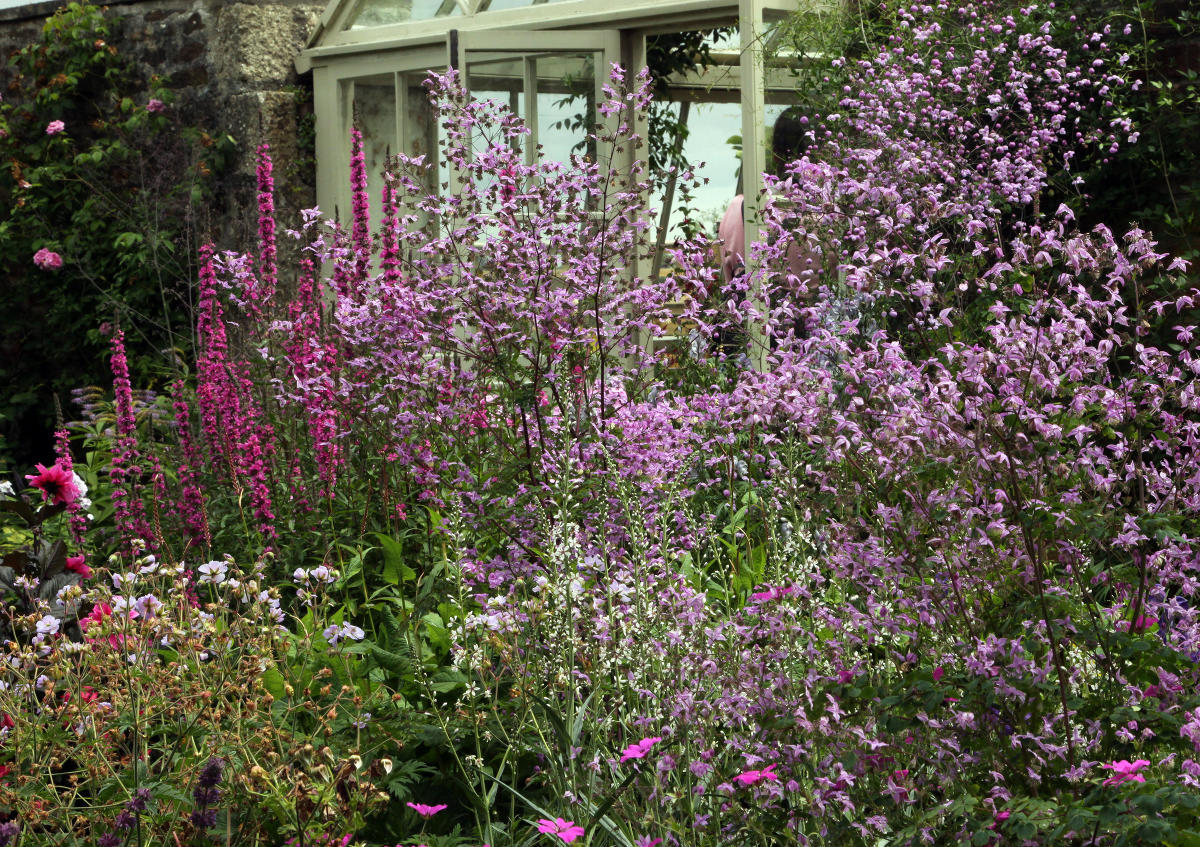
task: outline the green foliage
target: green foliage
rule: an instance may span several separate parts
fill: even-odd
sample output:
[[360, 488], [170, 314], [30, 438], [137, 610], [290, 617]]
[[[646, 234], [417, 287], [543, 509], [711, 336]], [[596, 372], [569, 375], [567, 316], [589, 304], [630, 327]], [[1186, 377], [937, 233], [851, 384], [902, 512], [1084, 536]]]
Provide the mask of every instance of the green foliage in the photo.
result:
[[[6, 89], [0, 111], [0, 253], [6, 256], [6, 276], [0, 288], [0, 379], [9, 387], [0, 406], [0, 428], [12, 460], [25, 465], [46, 452], [56, 396], [64, 406], [73, 387], [107, 382], [102, 325], [117, 319], [130, 332], [133, 374], [139, 385], [153, 386], [166, 368], [161, 351], [190, 347], [190, 330], [196, 205], [208, 198], [209, 177], [228, 155], [231, 140], [218, 141], [181, 123], [163, 78], [138, 79], [132, 64], [108, 40], [109, 28], [103, 9], [73, 1], [47, 20], [40, 39], [16, 52], [8, 62]], [[59, 269], [41, 269], [32, 260], [42, 248], [61, 255], [63, 263]]]
[[1200, 35], [1200, 15], [1191, 5], [1157, 0], [1080, 0], [1061, 9], [1060, 27], [1066, 32], [1082, 26], [1099, 30], [1108, 27], [1108, 41], [1117, 54], [1124, 55], [1134, 83], [1128, 88], [1111, 92], [1117, 109], [1132, 120], [1138, 139], [1110, 155], [1099, 155], [1080, 163], [1080, 171], [1086, 176], [1091, 198], [1085, 220], [1107, 222], [1114, 230], [1134, 223], [1152, 232], [1163, 248], [1194, 263], [1200, 256], [1200, 153], [1194, 140], [1200, 136], [1200, 69], [1195, 46]]

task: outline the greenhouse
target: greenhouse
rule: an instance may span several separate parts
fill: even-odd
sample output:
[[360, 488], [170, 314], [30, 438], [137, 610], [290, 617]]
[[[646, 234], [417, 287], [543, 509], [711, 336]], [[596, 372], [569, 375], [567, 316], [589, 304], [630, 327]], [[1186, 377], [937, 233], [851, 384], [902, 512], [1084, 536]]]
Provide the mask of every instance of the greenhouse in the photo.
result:
[[[571, 150], [585, 149], [592, 120], [573, 120], [582, 104], [593, 110], [609, 69], [614, 63], [633, 70], [647, 65], [647, 40], [657, 35], [703, 29], [730, 28], [712, 54], [713, 64], [671, 77], [669, 99], [680, 104], [681, 123], [686, 123], [688, 103], [740, 105], [740, 124], [730, 128], [748, 141], [741, 166], [750, 177], [745, 186], [761, 186], [769, 119], [795, 98], [795, 81], [786, 60], [763, 61], [778, 39], [776, 24], [804, 10], [817, 15], [824, 7], [794, 0], [519, 0], [337, 0], [329, 5], [315, 34], [296, 62], [300, 72], [312, 71], [317, 129], [318, 201], [322, 210], [349, 209], [350, 128], [355, 122], [364, 133], [371, 193], [377, 204], [383, 163], [388, 154], [429, 155], [437, 149], [437, 130], [423, 83], [431, 70], [456, 68], [474, 98], [497, 98], [519, 113], [532, 133], [525, 154], [530, 162], [538, 144], [548, 157], [566, 160]], [[748, 189], [744, 212], [748, 234], [755, 234], [756, 191]], [[725, 171], [731, 181], [738, 166], [730, 146]]]

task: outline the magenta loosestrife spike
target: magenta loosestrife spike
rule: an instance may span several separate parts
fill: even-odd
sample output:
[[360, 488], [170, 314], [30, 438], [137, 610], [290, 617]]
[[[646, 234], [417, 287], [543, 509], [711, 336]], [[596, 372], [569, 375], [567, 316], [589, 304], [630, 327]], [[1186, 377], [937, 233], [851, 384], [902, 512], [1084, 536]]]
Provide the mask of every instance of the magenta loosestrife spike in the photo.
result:
[[197, 329], [200, 352], [197, 367], [197, 386], [196, 397], [203, 430], [212, 456], [226, 467], [232, 479], [236, 479], [235, 445], [239, 444], [242, 416], [236, 388], [232, 378], [224, 319], [224, 311], [217, 293], [218, 284], [215, 270], [212, 245], [204, 245], [200, 252], [200, 278]]
[[134, 539], [140, 539], [151, 545], [155, 541], [146, 519], [141, 494], [141, 478], [142, 472], [131, 386], [122, 330], [118, 328], [113, 332], [110, 344], [112, 350], [111, 367], [114, 385], [116, 420], [112, 458], [108, 470], [112, 486], [111, 497], [114, 509], [114, 520], [126, 551]]
[[189, 544], [209, 548], [211, 543], [205, 506], [205, 497], [200, 483], [199, 470], [202, 461], [190, 431], [191, 415], [189, 405], [184, 397], [184, 385], [178, 380], [172, 387], [177, 435], [180, 447], [180, 458], [178, 471], [181, 490], [180, 510], [184, 529], [188, 536]]
[[[85, 507], [78, 498], [73, 498], [67, 504], [68, 522], [72, 538], [78, 550], [83, 549], [88, 523]], [[55, 431], [55, 450], [58, 462], [68, 473], [74, 473], [72, 456], [70, 449], [69, 433], [66, 429], [61, 428]]]
[[259, 285], [255, 292], [254, 301], [258, 304], [266, 305], [273, 299], [278, 282], [277, 263], [276, 228], [274, 197], [273, 169], [269, 144], [263, 143], [257, 149], [258, 160], [256, 172], [258, 193], [258, 211], [259, 259], [258, 263]]
[[353, 295], [357, 302], [361, 302], [369, 272], [372, 250], [372, 239], [370, 231], [370, 203], [362, 133], [356, 125], [351, 132], [352, 151], [351, 164], [352, 207], [353, 224], [351, 245], [354, 256], [354, 290]]
[[397, 201], [397, 191], [395, 185], [395, 176], [388, 171], [384, 175], [382, 202], [382, 227], [380, 235], [380, 265], [383, 272], [384, 285], [394, 285], [400, 282], [400, 262], [399, 239], [401, 227]]

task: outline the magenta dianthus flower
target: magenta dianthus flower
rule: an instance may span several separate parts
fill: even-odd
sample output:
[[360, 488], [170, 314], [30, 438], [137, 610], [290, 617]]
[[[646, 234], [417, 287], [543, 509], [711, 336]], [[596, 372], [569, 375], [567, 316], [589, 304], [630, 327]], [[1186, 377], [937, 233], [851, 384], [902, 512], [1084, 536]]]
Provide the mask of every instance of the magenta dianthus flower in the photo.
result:
[[752, 786], [765, 781], [777, 781], [779, 777], [773, 772], [776, 764], [771, 764], [765, 768], [758, 770], [750, 770], [733, 777], [733, 782], [743, 786]]
[[1144, 767], [1151, 763], [1147, 760], [1138, 759], [1131, 763], [1126, 760], [1121, 760], [1108, 764], [1101, 764], [1101, 768], [1113, 770], [1113, 775], [1107, 778], [1102, 784], [1106, 786], [1117, 785], [1127, 781], [1145, 782], [1145, 778], [1138, 772]]
[[648, 737], [640, 741], [625, 748], [620, 758], [620, 762], [623, 763], [631, 759], [639, 759], [644, 757], [650, 750], [655, 745], [663, 739], [660, 737]]
[[446, 804], [429, 805], [420, 803], [409, 802], [405, 804], [414, 810], [422, 817], [427, 819], [447, 808]]
[[540, 833], [555, 835], [567, 844], [584, 835], [585, 831], [583, 827], [560, 817], [554, 820], [546, 819], [540, 819], [537, 823], [537, 828]]

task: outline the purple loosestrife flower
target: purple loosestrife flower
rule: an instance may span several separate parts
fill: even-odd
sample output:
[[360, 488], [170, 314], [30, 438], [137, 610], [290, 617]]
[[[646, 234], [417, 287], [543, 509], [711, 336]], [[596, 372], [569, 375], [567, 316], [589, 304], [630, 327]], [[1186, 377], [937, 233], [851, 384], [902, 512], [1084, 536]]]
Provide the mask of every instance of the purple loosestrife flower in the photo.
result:
[[565, 843], [569, 844], [585, 834], [585, 828], [560, 817], [553, 820], [547, 819], [539, 819], [536, 824], [538, 832], [557, 836]]
[[273, 188], [273, 169], [269, 144], [263, 143], [257, 149], [258, 161], [256, 171], [259, 215], [258, 226], [259, 248], [258, 285], [247, 292], [253, 313], [258, 317], [260, 304], [264, 306], [273, 298], [277, 284], [277, 266], [276, 227]]
[[352, 246], [355, 257], [352, 296], [356, 302], [361, 302], [369, 269], [372, 249], [372, 240], [370, 230], [370, 203], [368, 191], [368, 182], [363, 144], [363, 135], [356, 125], [351, 132], [352, 149], [351, 166], [352, 200]]
[[178, 471], [181, 493], [180, 510], [184, 528], [191, 543], [200, 546], [210, 546], [210, 538], [205, 503], [205, 498], [200, 481], [201, 458], [191, 431], [191, 410], [183, 395], [184, 389], [182, 381], [177, 381], [172, 388], [176, 427], [175, 432], [180, 448]]
[[55, 431], [55, 450], [57, 457], [56, 464], [72, 475], [72, 480], [77, 496], [67, 503], [68, 523], [72, 538], [78, 547], [84, 546], [88, 523], [87, 511], [91, 506], [91, 501], [86, 497], [87, 489], [83, 479], [75, 473], [70, 447], [69, 433], [64, 427]]
[[116, 329], [111, 338], [112, 359], [110, 363], [115, 394], [116, 434], [112, 457], [108, 470], [112, 486], [110, 497], [114, 508], [114, 518], [120, 536], [128, 551], [133, 539], [151, 540], [152, 532], [146, 520], [141, 497], [141, 457], [137, 436], [132, 391], [122, 329]]

